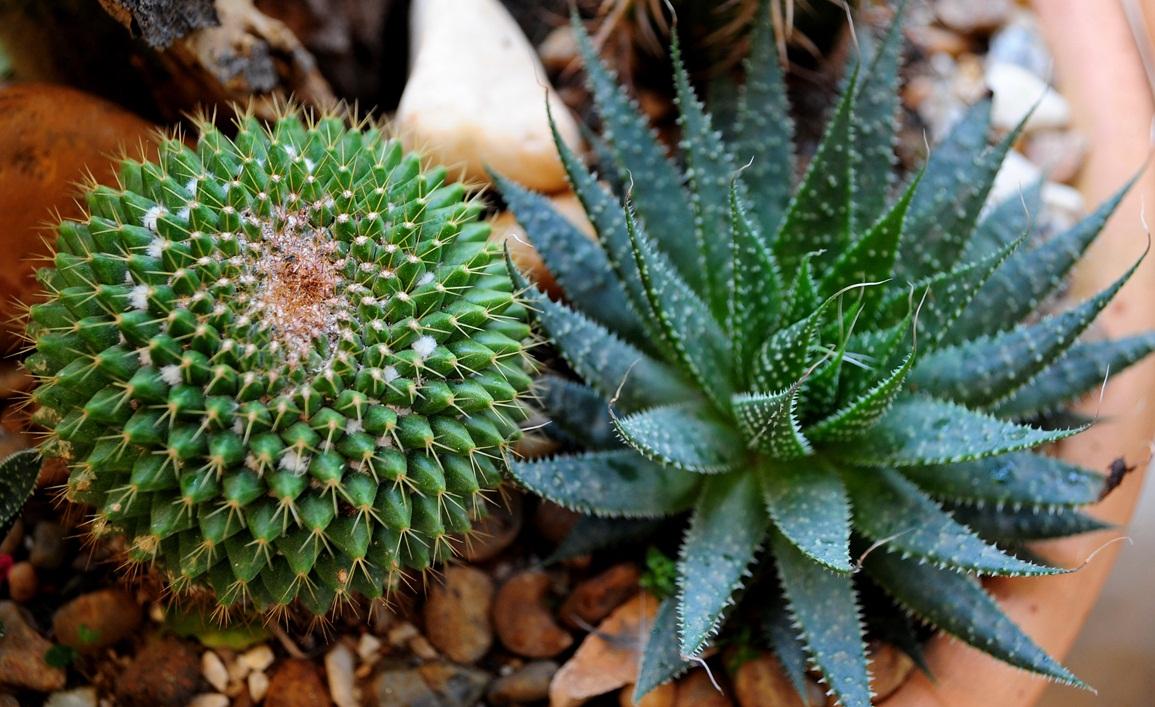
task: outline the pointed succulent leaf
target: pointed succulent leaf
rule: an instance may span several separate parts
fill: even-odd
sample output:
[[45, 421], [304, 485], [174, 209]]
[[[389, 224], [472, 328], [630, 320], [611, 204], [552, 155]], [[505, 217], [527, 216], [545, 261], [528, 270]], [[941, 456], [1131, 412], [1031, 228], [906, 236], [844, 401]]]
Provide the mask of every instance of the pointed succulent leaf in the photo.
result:
[[886, 543], [880, 550], [931, 562], [942, 567], [988, 575], [1010, 576], [1055, 574], [1062, 571], [1029, 563], [1007, 554], [984, 541], [967, 528], [956, 521], [911, 482], [892, 469], [849, 469], [845, 474], [854, 514], [854, 527], [872, 541]]
[[763, 392], [783, 390], [799, 381], [820, 358], [811, 348], [826, 308], [821, 307], [811, 311], [808, 316], [776, 331], [762, 343], [751, 372], [754, 390]]
[[1065, 355], [999, 404], [995, 410], [1001, 417], [1024, 418], [1056, 410], [1102, 385], [1109, 375], [1117, 374], [1155, 351], [1155, 333], [1146, 333], [1120, 339], [1107, 341], [1079, 342], [1073, 345]]
[[852, 333], [847, 342], [845, 359], [853, 364], [845, 366], [840, 377], [840, 400], [852, 400], [874, 387], [887, 370], [892, 370], [910, 350], [910, 335], [912, 330], [913, 308], [903, 320], [889, 327]]
[[981, 536], [993, 542], [1014, 543], [1057, 538], [1108, 529], [1112, 526], [1075, 509], [1064, 507], [1040, 507], [1030, 506], [1017, 509], [968, 506], [956, 506], [948, 508], [952, 515], [960, 522], [965, 524]]
[[914, 358], [913, 353], [908, 355], [904, 362], [876, 384], [833, 414], [805, 430], [806, 438], [816, 442], [845, 442], [861, 436], [870, 430], [879, 417], [883, 415], [903, 389], [903, 385], [911, 369]]
[[734, 272], [730, 289], [729, 319], [726, 328], [732, 337], [733, 358], [740, 381], [744, 379], [759, 340], [772, 330], [782, 313], [783, 297], [780, 275], [773, 257], [753, 228], [735, 184], [732, 184], [729, 196], [731, 240], [733, 250]]
[[784, 321], [793, 322], [802, 319], [812, 313], [820, 304], [822, 300], [812, 261], [817, 253], [807, 253], [802, 257], [793, 279], [785, 304], [786, 317]]
[[556, 211], [548, 199], [496, 174], [491, 174], [508, 206], [528, 235], [536, 250], [572, 305], [631, 343], [642, 346], [646, 341], [645, 330], [636, 313], [628, 307], [621, 306], [626, 297], [621, 285], [614, 276], [605, 252], [570, 221]]
[[[600, 59], [581, 21], [574, 15], [572, 24], [578, 40], [595, 106], [604, 126], [602, 134], [614, 158], [621, 182], [647, 185], [637, 193], [636, 206], [641, 217], [652, 232], [668, 238], [660, 243], [660, 247], [668, 254], [682, 276], [700, 293], [705, 292], [705, 280], [700, 266], [698, 249], [693, 239], [683, 237], [687, 224], [693, 223], [693, 213], [678, 170], [666, 155], [661, 143], [636, 104], [626, 93], [622, 85]], [[587, 213], [596, 217], [587, 204]]]
[[1086, 505], [1097, 501], [1107, 486], [1105, 475], [1057, 459], [1029, 452], [1018, 452], [960, 464], [905, 467], [902, 474], [932, 496], [957, 503], [1025, 505]]
[[588, 386], [553, 375], [547, 375], [537, 380], [536, 389], [542, 410], [551, 423], [545, 430], [550, 436], [561, 437], [563, 442], [577, 442], [586, 449], [613, 449], [621, 447], [621, 443], [613, 427], [606, 398]]
[[805, 699], [809, 692], [808, 672], [806, 649], [791, 622], [791, 618], [784, 597], [777, 597], [775, 602], [769, 605], [764, 614], [762, 626], [767, 643], [774, 653], [799, 697]]
[[34, 491], [41, 466], [41, 456], [34, 448], [13, 453], [0, 461], [0, 536], [6, 535], [14, 522], [24, 504]]
[[991, 103], [985, 99], [970, 109], [928, 160], [922, 182], [914, 197], [907, 220], [901, 257], [897, 264], [900, 274], [910, 277], [922, 277], [953, 268], [964, 251], [983, 205], [1005, 156], [1021, 131], [1022, 124], [1010, 132], [995, 146], [984, 150]]
[[814, 562], [783, 536], [776, 532], [771, 534], [771, 544], [781, 582], [796, 627], [812, 662], [817, 667], [834, 696], [843, 707], [866, 707], [871, 705], [867, 662], [860, 616], [851, 576], [833, 572]]
[[679, 644], [682, 657], [698, 656], [719, 627], [724, 613], [764, 539], [768, 520], [758, 492], [757, 482], [752, 473], [739, 473], [707, 477], [681, 547], [678, 569]]
[[800, 185], [791, 200], [773, 243], [774, 253], [786, 273], [793, 274], [796, 270], [805, 254], [825, 248], [827, 261], [843, 249], [850, 237], [852, 164], [851, 149], [852, 133], [851, 114], [857, 81], [856, 76], [852, 76], [826, 128], [824, 135]]
[[694, 502], [700, 477], [652, 463], [631, 450], [588, 452], [534, 461], [511, 461], [510, 474], [528, 489], [557, 504], [585, 514], [608, 517], [649, 518], [673, 515], [689, 508]]
[[923, 357], [911, 376], [912, 387], [974, 407], [991, 407], [1008, 397], [1063, 355], [1109, 303], [1138, 267], [1138, 262], [1104, 291], [1065, 312], [1042, 319], [990, 337], [985, 337], [933, 352]]
[[706, 109], [710, 115], [715, 126], [722, 133], [723, 139], [733, 150], [739, 127], [739, 107], [741, 87], [735, 77], [729, 73], [722, 73], [711, 78], [708, 82], [705, 99]]
[[1082, 682], [1040, 648], [1005, 615], [996, 603], [973, 578], [926, 564], [907, 562], [891, 552], [874, 552], [864, 563], [870, 575], [905, 608], [924, 621], [981, 650], [1012, 665], [1076, 686], [1084, 686]]
[[752, 31], [751, 48], [745, 64], [746, 81], [739, 94], [737, 131], [730, 148], [737, 165], [746, 165], [740, 178], [748, 187], [752, 214], [764, 238], [769, 239], [777, 230], [790, 199], [793, 184], [795, 159], [793, 140], [794, 126], [774, 39], [773, 25], [769, 17], [769, 3], [762, 3], [761, 14]]
[[952, 269], [936, 273], [913, 284], [909, 292], [896, 291], [886, 298], [880, 308], [888, 322], [898, 319], [910, 309], [912, 301], [917, 297], [918, 307], [919, 341], [927, 350], [934, 349], [947, 333], [952, 325], [995, 271], [1010, 257], [1026, 238], [1024, 233], [1020, 239], [977, 261], [958, 265]]
[[836, 261], [824, 275], [819, 289], [825, 295], [852, 284], [887, 280], [892, 275], [905, 220], [909, 205], [919, 181], [917, 176], [903, 194], [862, 236], [840, 253]]
[[902, 19], [904, 6], [899, 4], [893, 20], [859, 84], [855, 94], [852, 115], [853, 132], [851, 153], [853, 176], [852, 223], [859, 227], [873, 222], [883, 213], [894, 175], [893, 168], [895, 160], [895, 118], [899, 108], [898, 71], [903, 46]]
[[523, 290], [522, 297], [575, 371], [606, 399], [614, 397], [623, 409], [632, 410], [656, 404], [693, 399], [697, 395], [676, 372], [619, 339], [605, 328], [566, 306], [552, 301], [546, 294], [530, 286], [510, 260], [508, 266], [515, 283]]
[[633, 697], [635, 703], [640, 703], [644, 696], [660, 685], [677, 677], [688, 670], [693, 665], [683, 657], [679, 650], [678, 625], [678, 601], [672, 597], [662, 601], [642, 652], [638, 678], [634, 686]]
[[670, 55], [674, 66], [674, 80], [682, 134], [680, 146], [686, 162], [686, 173], [694, 219], [693, 230], [699, 253], [700, 268], [704, 271], [706, 283], [704, 299], [717, 317], [725, 319], [733, 270], [727, 205], [727, 193], [735, 168], [725, 143], [695, 94], [683, 61], [677, 32], [673, 32]]
[[587, 216], [597, 232], [600, 243], [625, 295], [624, 302], [645, 330], [646, 340], [657, 343], [661, 341], [658, 326], [643, 287], [632, 253], [626, 222], [626, 212], [615, 196], [596, 180], [573, 151], [561, 138], [551, 116], [551, 128], [558, 153], [575, 193], [581, 202]]
[[1091, 214], [1069, 229], [1037, 247], [1016, 252], [1002, 264], [985, 284], [953, 326], [946, 340], [954, 342], [969, 341], [979, 336], [1009, 329], [1038, 309], [1041, 302], [1061, 285], [1069, 272], [1101, 230], [1131, 186], [1132, 180]]
[[905, 466], [963, 462], [1028, 449], [1072, 436], [1082, 429], [1042, 430], [998, 419], [966, 408], [960, 405], [923, 396], [902, 397], [879, 418], [872, 433], [849, 446], [832, 451], [854, 463], [875, 466]]
[[722, 409], [733, 388], [731, 376], [729, 339], [724, 334], [708, 307], [678, 275], [663, 256], [655, 250], [641, 226], [627, 209], [626, 218], [632, 253], [649, 305], [657, 320], [663, 337], [682, 369], [699, 384], [702, 391]]
[[787, 463], [764, 463], [758, 471], [769, 515], [777, 529], [806, 556], [834, 571], [849, 572], [850, 509], [846, 490], [838, 473], [826, 464], [815, 460], [801, 460]]
[[1030, 229], [1042, 207], [1042, 190], [1045, 180], [1040, 178], [1020, 192], [1007, 197], [990, 209], [976, 227], [960, 259], [964, 262], [976, 260], [989, 253], [999, 250], [1015, 240]]
[[642, 455], [658, 464], [693, 473], [712, 474], [734, 471], [743, 460], [744, 445], [733, 429], [715, 417], [711, 411], [700, 406], [681, 404], [651, 408], [614, 420], [614, 425], [624, 441]]
[[802, 433], [796, 414], [801, 380], [785, 390], [774, 393], [743, 393], [735, 395], [731, 402], [733, 412], [747, 445], [779, 460], [795, 459], [809, 455], [813, 451], [810, 443]]

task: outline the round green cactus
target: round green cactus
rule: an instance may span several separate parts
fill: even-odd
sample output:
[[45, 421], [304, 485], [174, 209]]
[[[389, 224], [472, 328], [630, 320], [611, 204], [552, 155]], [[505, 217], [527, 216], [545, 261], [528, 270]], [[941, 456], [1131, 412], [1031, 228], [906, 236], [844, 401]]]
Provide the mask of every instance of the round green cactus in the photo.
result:
[[127, 535], [131, 560], [159, 565], [177, 589], [212, 588], [221, 605], [278, 608], [297, 600], [317, 614], [356, 594], [379, 598], [396, 571], [424, 568], [452, 553], [451, 537], [469, 531], [523, 418], [520, 400], [529, 387], [525, 315], [475, 202], [441, 170], [422, 172], [420, 160], [375, 128], [349, 128], [335, 116], [312, 121], [290, 112], [268, 129], [253, 118], [242, 120], [232, 141], [210, 124], [200, 124], [196, 150], [177, 140], [162, 141], [156, 163], [122, 162], [119, 188], [95, 187], [87, 191], [88, 220], [61, 223], [54, 266], [39, 271], [49, 299], [31, 308], [28, 334], [36, 349], [26, 365], [39, 377], [37, 419], [50, 431], [41, 450], [71, 462], [68, 498], [95, 506], [94, 531]]

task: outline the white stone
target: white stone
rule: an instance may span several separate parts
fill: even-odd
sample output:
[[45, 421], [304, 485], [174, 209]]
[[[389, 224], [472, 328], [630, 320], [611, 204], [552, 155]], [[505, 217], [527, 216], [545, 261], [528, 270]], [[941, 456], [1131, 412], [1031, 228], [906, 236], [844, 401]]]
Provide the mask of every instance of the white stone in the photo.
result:
[[258, 671], [251, 672], [247, 679], [248, 690], [251, 698], [254, 702], [261, 702], [266, 695], [269, 685], [269, 679], [264, 672]]
[[203, 693], [193, 697], [189, 703], [189, 707], [229, 707], [230, 703], [230, 699], [225, 695], [218, 693]]
[[1072, 220], [1077, 220], [1086, 214], [1085, 200], [1081, 192], [1070, 186], [1053, 182], [1049, 182], [1044, 185], [1041, 194], [1042, 200], [1045, 206], [1057, 212], [1062, 216]]
[[205, 678], [214, 689], [222, 692], [227, 689], [229, 680], [228, 672], [221, 658], [214, 651], [205, 651], [202, 655], [202, 673]]
[[337, 643], [326, 655], [324, 661], [331, 698], [338, 707], [357, 707], [359, 702], [355, 685], [354, 664], [354, 655], [348, 646], [343, 643]]
[[382, 641], [371, 633], [364, 633], [360, 638], [357, 648], [358, 657], [363, 661], [368, 662], [374, 659], [382, 646]]
[[1064, 128], [1070, 123], [1070, 109], [1067, 101], [1041, 78], [1021, 66], [1003, 62], [992, 62], [986, 68], [986, 81], [993, 94], [992, 123], [997, 129], [1012, 130], [1024, 116], [1034, 108], [1025, 126], [1026, 131], [1047, 128]]
[[95, 687], [84, 687], [66, 691], [52, 693], [44, 703], [44, 707], [98, 707], [98, 697]]
[[554, 90], [550, 87], [536, 52], [499, 0], [414, 0], [411, 9], [411, 72], [395, 117], [396, 127], [407, 147], [421, 151], [469, 181], [488, 181], [486, 166], [537, 191], [552, 192], [566, 188], [565, 174], [552, 139], [546, 111], [547, 96], [557, 126], [566, 143], [576, 148], [581, 142], [579, 128]]
[[1019, 152], [1011, 150], [997, 173], [987, 201], [988, 205], [998, 204], [1009, 198], [1015, 198], [1039, 181], [1042, 176], [1042, 170]]

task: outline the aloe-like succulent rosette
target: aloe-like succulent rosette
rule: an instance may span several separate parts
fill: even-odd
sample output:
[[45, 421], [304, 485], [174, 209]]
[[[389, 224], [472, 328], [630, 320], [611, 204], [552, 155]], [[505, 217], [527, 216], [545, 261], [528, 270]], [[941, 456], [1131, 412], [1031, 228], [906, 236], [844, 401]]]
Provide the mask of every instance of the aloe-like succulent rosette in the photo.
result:
[[[663, 603], [644, 654], [636, 697], [682, 671], [710, 645], [737, 600], [765, 616], [765, 636], [801, 690], [809, 660], [840, 704], [857, 706], [871, 703], [860, 595], [884, 595], [901, 620], [910, 615], [1011, 664], [1070, 684], [1082, 684], [1003, 615], [975, 578], [993, 575], [1043, 575], [1062, 571], [1032, 559], [1021, 543], [1102, 528], [1077, 508], [1095, 502], [1106, 489], [1104, 475], [1043, 455], [1036, 448], [1080, 432], [1082, 420], [1046, 428], [1067, 405], [1155, 348], [1152, 334], [1114, 341], [1079, 340], [1134, 269], [1098, 295], [1056, 314], [1040, 312], [1119, 203], [1125, 189], [1072, 228], [1041, 242], [1030, 238], [1040, 202], [1039, 184], [983, 212], [996, 173], [1019, 129], [989, 148], [990, 101], [973, 106], [906, 184], [896, 184], [894, 145], [902, 32], [896, 20], [871, 57], [849, 75], [817, 150], [797, 185], [791, 116], [766, 17], [757, 25], [737, 101], [708, 112], [694, 94], [675, 41], [672, 50], [682, 135], [675, 164], [575, 22], [602, 130], [598, 147], [606, 178], [621, 187], [617, 196], [599, 182], [560, 139], [556, 146], [599, 239], [595, 244], [557, 213], [544, 198], [502, 179], [500, 189], [564, 292], [565, 303], [552, 301], [514, 272], [538, 321], [582, 383], [551, 377], [542, 380], [544, 406], [558, 428], [585, 450], [512, 465], [512, 473], [528, 490], [587, 515], [631, 519], [688, 515], [678, 561], [678, 592]], [[782, 596], [742, 594], [748, 576], [776, 576]], [[917, 640], [902, 644], [917, 656]]]
[[267, 127], [247, 117], [232, 140], [208, 123], [199, 123], [196, 149], [172, 138], [159, 144], [157, 162], [122, 161], [119, 186], [88, 189], [86, 219], [61, 223], [53, 266], [38, 271], [48, 298], [30, 310], [28, 368], [39, 378], [36, 419], [49, 430], [41, 452], [69, 461], [68, 498], [94, 506], [93, 531], [126, 535], [130, 560], [157, 565], [179, 590], [211, 591], [220, 607], [283, 610], [297, 603], [319, 615], [357, 595], [379, 598], [401, 570], [421, 570], [451, 554], [453, 537], [468, 532], [487, 492], [500, 483], [506, 450], [519, 433], [523, 395], [532, 384], [523, 342], [530, 333], [498, 249], [487, 241], [489, 226], [476, 220], [482, 206], [438, 169], [423, 172], [419, 158], [370, 125], [348, 128], [337, 116], [314, 120], [290, 111]]

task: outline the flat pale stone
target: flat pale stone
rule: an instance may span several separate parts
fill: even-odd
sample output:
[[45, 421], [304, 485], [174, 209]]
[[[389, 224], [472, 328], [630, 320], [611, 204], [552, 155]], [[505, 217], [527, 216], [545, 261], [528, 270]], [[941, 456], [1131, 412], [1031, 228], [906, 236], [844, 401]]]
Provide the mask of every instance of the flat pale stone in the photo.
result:
[[537, 191], [556, 192], [567, 186], [564, 170], [553, 143], [546, 110], [547, 98], [560, 134], [570, 147], [579, 147], [581, 139], [576, 123], [547, 80], [535, 50], [498, 0], [414, 0], [411, 9], [411, 72], [395, 117], [395, 125], [405, 145], [448, 167], [458, 177], [468, 181], [487, 182], [486, 166]]
[[1012, 130], [1024, 116], [1034, 108], [1025, 126], [1026, 131], [1048, 128], [1065, 128], [1070, 122], [1070, 107], [1066, 100], [1045, 81], [1030, 71], [1018, 65], [1002, 62], [988, 63], [985, 74], [986, 81], [993, 94], [991, 123], [1000, 130]]

